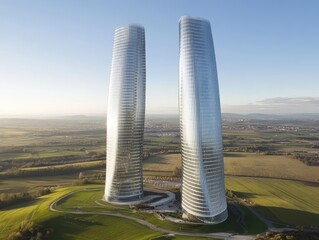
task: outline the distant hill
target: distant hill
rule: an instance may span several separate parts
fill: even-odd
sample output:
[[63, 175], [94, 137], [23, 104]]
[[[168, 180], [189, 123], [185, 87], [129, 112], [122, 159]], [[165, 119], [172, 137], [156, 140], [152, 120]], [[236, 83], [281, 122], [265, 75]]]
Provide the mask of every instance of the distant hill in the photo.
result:
[[313, 113], [293, 114], [286, 114], [282, 115], [268, 114], [253, 113], [251, 114], [244, 114], [226, 113], [222, 113], [222, 118], [229, 119], [247, 119], [266, 120], [289, 120], [293, 119], [300, 120], [319, 120], [319, 113]]
[[[260, 120], [315, 120], [319, 120], [319, 113], [309, 113], [287, 114], [281, 114], [283, 115], [275, 114], [268, 114], [254, 113], [248, 114], [226, 113], [222, 113], [222, 118], [227, 119], [246, 119], [253, 120], [251, 119]], [[8, 116], [4, 115], [0, 115], [0, 119], [8, 119], [15, 120], [13, 119], [19, 120], [18, 119], [22, 120], [41, 119], [45, 120], [52, 119], [78, 120], [92, 120], [94, 119], [103, 120], [107, 117], [103, 114], [89, 115], [82, 114], [84, 115], [70, 115], [48, 116], [32, 115], [28, 116], [20, 115], [10, 115]], [[147, 114], [145, 119], [167, 119], [178, 120], [180, 115], [176, 114]]]

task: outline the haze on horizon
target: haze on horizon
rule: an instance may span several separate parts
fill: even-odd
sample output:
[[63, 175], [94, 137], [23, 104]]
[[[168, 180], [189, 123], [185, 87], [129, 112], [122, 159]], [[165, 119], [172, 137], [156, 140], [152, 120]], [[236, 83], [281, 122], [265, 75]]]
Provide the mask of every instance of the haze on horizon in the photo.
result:
[[284, 0], [274, 3], [266, 0], [256, 1], [251, 0], [235, 1], [204, 1], [177, 0], [149, 1], [145, 0], [129, 1], [48, 1], [33, 0], [29, 1], [7, 0], [0, 2], [0, 116], [43, 115], [106, 114], [109, 77], [111, 63], [114, 28], [119, 26], [135, 23], [144, 25], [146, 33], [146, 57], [147, 65], [146, 114], [178, 114], [178, 20], [183, 15], [205, 18], [211, 22], [216, 55], [222, 108], [222, 112], [279, 114], [300, 113], [319, 113], [319, 67], [319, 28], [318, 1]]

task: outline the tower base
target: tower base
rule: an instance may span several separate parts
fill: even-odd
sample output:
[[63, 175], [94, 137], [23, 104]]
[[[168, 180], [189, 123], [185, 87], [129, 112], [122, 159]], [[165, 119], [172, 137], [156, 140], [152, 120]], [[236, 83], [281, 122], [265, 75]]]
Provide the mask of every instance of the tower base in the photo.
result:
[[226, 219], [227, 221], [228, 214], [227, 207], [223, 212], [215, 216], [211, 217], [201, 217], [195, 216], [191, 214], [184, 211], [182, 218], [189, 221], [194, 222], [200, 222], [208, 224], [216, 224], [224, 222]]
[[135, 205], [141, 203], [143, 200], [143, 194], [141, 194], [141, 195], [129, 197], [117, 197], [119, 198], [108, 196], [104, 196], [103, 199], [105, 201], [112, 204], [121, 205]]

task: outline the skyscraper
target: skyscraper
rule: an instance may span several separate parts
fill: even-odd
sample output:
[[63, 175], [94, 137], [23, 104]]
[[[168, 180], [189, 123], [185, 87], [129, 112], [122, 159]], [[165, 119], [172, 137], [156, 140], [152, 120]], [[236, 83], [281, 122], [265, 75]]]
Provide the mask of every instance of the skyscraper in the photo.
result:
[[182, 201], [183, 217], [190, 219], [197, 220], [209, 223], [218, 223], [226, 220], [228, 216], [224, 185], [224, 172], [221, 117], [218, 81], [214, 49], [211, 31], [210, 23], [205, 20], [186, 17], [182, 17], [179, 22], [180, 48], [179, 71], [179, 104], [181, 137], [182, 157], [183, 177], [182, 182]]
[[146, 79], [145, 52], [145, 35], [143, 26], [130, 25], [129, 26], [117, 28], [115, 31], [109, 92], [108, 100], [107, 123], [107, 165], [105, 189], [104, 199], [109, 202], [128, 203], [133, 202], [142, 198], [143, 194], [142, 160], [143, 154], [143, 141], [145, 110], [145, 83]]

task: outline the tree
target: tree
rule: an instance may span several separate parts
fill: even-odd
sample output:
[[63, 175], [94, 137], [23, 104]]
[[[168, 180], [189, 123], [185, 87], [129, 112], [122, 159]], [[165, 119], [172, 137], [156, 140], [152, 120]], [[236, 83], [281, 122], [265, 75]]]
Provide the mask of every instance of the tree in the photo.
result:
[[174, 176], [179, 177], [177, 176], [181, 176], [182, 172], [181, 168], [177, 167], [174, 169], [173, 175], [174, 173]]

